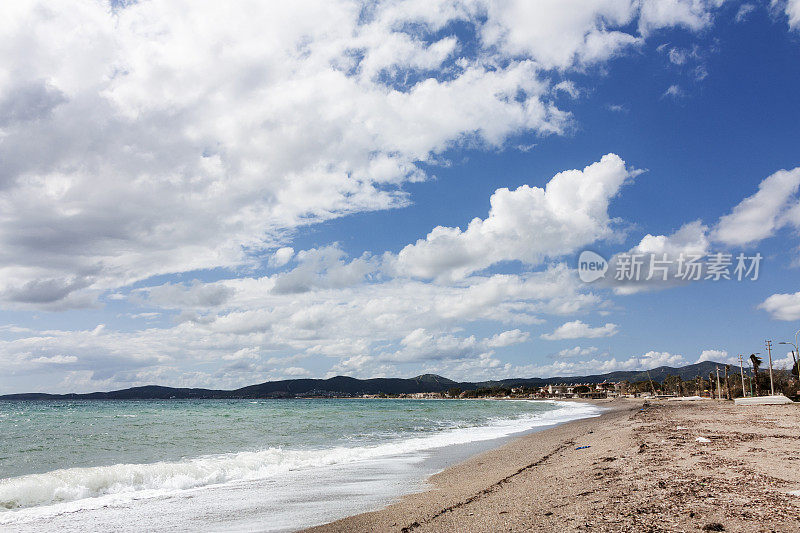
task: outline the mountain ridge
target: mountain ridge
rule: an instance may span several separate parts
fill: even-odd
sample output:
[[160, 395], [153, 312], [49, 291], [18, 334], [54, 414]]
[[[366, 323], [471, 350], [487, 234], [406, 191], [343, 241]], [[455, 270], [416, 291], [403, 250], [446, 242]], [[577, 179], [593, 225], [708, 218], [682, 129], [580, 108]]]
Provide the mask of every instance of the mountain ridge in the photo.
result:
[[620, 371], [582, 376], [558, 376], [547, 378], [512, 378], [497, 380], [470, 382], [457, 382], [435, 374], [425, 374], [410, 378], [378, 378], [360, 379], [347, 376], [337, 376], [325, 379], [310, 378], [269, 381], [232, 390], [193, 388], [178, 388], [155, 385], [150, 385], [104, 392], [56, 394], [44, 393], [19, 393], [0, 395], [0, 400], [94, 399], [117, 400], [150, 399], [245, 399], [288, 398], [307, 396], [353, 396], [365, 394], [408, 394], [422, 392], [441, 392], [451, 388], [466, 390], [491, 387], [538, 386], [561, 383], [600, 383], [606, 381], [643, 381], [651, 378], [659, 383], [670, 375], [676, 375], [685, 380], [701, 376], [705, 378], [717, 367], [724, 368], [725, 364], [711, 361], [678, 367], [661, 366], [647, 371]]

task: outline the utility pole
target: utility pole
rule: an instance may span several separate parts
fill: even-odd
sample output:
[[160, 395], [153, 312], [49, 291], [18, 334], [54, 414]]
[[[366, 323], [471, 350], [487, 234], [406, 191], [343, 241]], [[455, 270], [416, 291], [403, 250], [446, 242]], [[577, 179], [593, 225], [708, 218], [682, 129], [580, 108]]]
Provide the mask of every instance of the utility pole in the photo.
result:
[[798, 330], [795, 335], [795, 339], [796, 339], [794, 343], [790, 342], [778, 342], [781, 344], [792, 345], [794, 349], [792, 351], [793, 365], [791, 366], [796, 366], [798, 373], [798, 379], [800, 379], [800, 349], [798, 349], [798, 334], [800, 334], [800, 330]]
[[774, 387], [773, 372], [773, 368], [771, 354], [772, 340], [766, 340], [765, 342], [768, 351], [769, 365], [770, 375], [771, 395], [775, 396]]
[[716, 370], [717, 394], [719, 400], [723, 399], [722, 398], [722, 395], [720, 383], [719, 374], [719, 368], [717, 365]]
[[738, 357], [740, 362], [740, 367], [742, 386], [743, 397], [746, 397], [745, 381], [743, 369], [743, 355], [739, 353]]

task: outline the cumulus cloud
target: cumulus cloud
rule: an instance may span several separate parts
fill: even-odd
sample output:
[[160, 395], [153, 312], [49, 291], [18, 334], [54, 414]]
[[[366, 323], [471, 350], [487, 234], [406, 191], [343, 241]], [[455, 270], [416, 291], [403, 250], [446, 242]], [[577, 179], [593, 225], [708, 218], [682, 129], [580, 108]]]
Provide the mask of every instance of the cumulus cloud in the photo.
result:
[[697, 363], [708, 361], [721, 362], [726, 363], [730, 363], [734, 358], [728, 356], [728, 352], [724, 350], [708, 349], [701, 352], [700, 356], [697, 361]]
[[599, 350], [595, 347], [591, 346], [591, 347], [584, 348], [580, 346], [574, 346], [576, 347], [563, 349], [558, 352], [555, 356], [559, 358], [569, 358], [583, 356], [587, 356], [593, 354]]
[[679, 26], [696, 31], [705, 27], [712, 21], [709, 8], [722, 3], [714, 0], [709, 1], [699, 0], [643, 0], [639, 22], [640, 31], [644, 34], [659, 28], [670, 26]]
[[501, 46], [513, 54], [528, 55], [547, 68], [567, 68], [575, 63], [588, 64], [607, 59], [640, 41], [638, 37], [621, 31], [613, 31], [608, 28], [624, 26], [636, 15], [629, 1], [608, 1], [598, 2], [578, 1], [568, 15], [563, 8], [563, 4], [557, 0], [545, 0], [533, 3], [522, 0], [504, 0], [487, 3], [487, 23], [482, 30], [482, 38], [487, 43]]
[[[366, 8], [357, 2], [304, 0], [276, 7], [251, 0], [230, 5], [207, 1], [105, 3], [85, 0], [70, 3], [31, 1], [9, 3], [1, 22], [0, 125], [2, 132], [0, 183], [0, 297], [7, 306], [56, 309], [91, 305], [99, 294], [157, 275], [217, 268], [234, 268], [260, 261], [264, 252], [279, 247], [296, 228], [352, 213], [403, 206], [410, 201], [402, 185], [427, 178], [423, 163], [436, 164], [438, 154], [459, 143], [496, 147], [517, 133], [560, 134], [570, 125], [570, 113], [552, 103], [553, 69], [563, 78], [634, 48], [654, 29], [671, 26], [701, 29], [716, 6], [712, 2], [671, 0], [667, 9], [660, 2], [620, 0], [580, 1], [568, 11], [558, 0], [486, 2], [457, 0], [378, 2]], [[271, 259], [276, 266], [287, 257], [285, 251]], [[455, 32], [458, 23], [472, 31]]]
[[325, 247], [297, 252], [296, 258], [298, 266], [288, 272], [280, 274], [274, 278], [273, 292], [277, 294], [290, 294], [304, 292], [317, 288], [337, 288], [355, 285], [365, 280], [367, 276], [377, 271], [380, 265], [378, 259], [365, 254], [361, 257], [349, 261], [345, 260], [345, 254], [336, 244]]
[[[8, 301], [60, 300], [87, 286], [100, 289], [124, 285], [157, 274], [239, 265], [295, 227], [355, 212], [405, 205], [402, 183], [425, 178], [417, 163], [454, 144], [466, 133], [495, 146], [520, 129], [550, 134], [561, 131], [566, 116], [542, 99], [547, 90], [535, 64], [525, 58], [500, 69], [485, 67], [477, 57], [465, 58], [462, 67], [438, 77], [424, 73], [444, 67], [455, 47], [453, 36], [434, 42], [397, 28], [437, 28], [460, 13], [441, 14], [381, 5], [365, 20], [354, 3], [307, 1], [277, 8], [255, 2], [224, 6], [214, 2], [161, 3], [149, 1], [130, 3], [112, 10], [102, 3], [83, 1], [72, 4], [20, 2], [3, 19], [0, 37], [6, 76], [0, 76], [3, 133], [0, 208], [5, 216], [0, 231], [0, 289]], [[401, 71], [422, 77], [409, 87], [385, 82]], [[43, 292], [29, 283], [45, 279], [61, 289]]]
[[147, 304], [163, 308], [180, 309], [189, 309], [215, 307], [223, 305], [232, 294], [231, 288], [221, 283], [203, 283], [196, 279], [191, 284], [169, 283], [158, 286], [134, 291], [134, 297], [142, 296]]
[[[677, 275], [681, 256], [687, 261], [693, 257], [702, 257], [709, 253], [710, 242], [707, 235], [708, 229], [701, 221], [693, 221], [682, 226], [670, 235], [645, 235], [638, 244], [623, 254], [616, 254], [609, 259], [609, 272], [601, 282], [602, 286], [613, 287], [616, 294], [632, 294], [643, 291], [667, 288], [682, 283]], [[631, 267], [633, 256], [639, 256], [641, 261], [638, 273]], [[622, 277], [623, 271], [627, 277], [630, 273], [630, 279]], [[620, 263], [623, 258], [630, 263]]]
[[590, 243], [613, 236], [612, 221], [608, 214], [608, 205], [626, 181], [638, 172], [627, 169], [624, 161], [616, 154], [609, 154], [581, 170], [571, 170], [558, 173], [542, 188], [524, 185], [514, 190], [498, 189], [490, 199], [490, 212], [486, 219], [474, 218], [465, 229], [437, 226], [424, 238], [402, 249], [396, 257], [396, 272], [421, 278], [458, 279], [502, 261], [518, 260], [531, 265], [537, 265], [546, 258], [562, 256]]
[[673, 367], [685, 365], [687, 362], [683, 356], [679, 354], [672, 354], [668, 352], [650, 351], [637, 358], [631, 358], [638, 361], [638, 365], [637, 369], [650, 369], [662, 366], [669, 366]]
[[269, 265], [275, 267], [281, 267], [287, 264], [294, 256], [294, 249], [291, 247], [281, 247], [270, 257], [269, 261]]
[[[596, 308], [603, 300], [575, 280], [574, 272], [556, 261], [587, 244], [617, 236], [608, 204], [635, 172], [613, 153], [582, 169], [557, 173], [546, 186], [496, 190], [487, 218], [473, 220], [465, 229], [440, 227], [396, 254], [348, 256], [335, 244], [297, 251], [286, 245], [300, 227], [359, 212], [403, 207], [411, 201], [404, 185], [426, 179], [445, 151], [457, 146], [498, 150], [517, 134], [559, 135], [573, 127], [569, 98], [582, 94], [582, 73], [639, 46], [658, 28], [676, 26], [697, 30], [708, 25], [715, 2], [670, 0], [668, 10], [651, 1], [579, 0], [567, 11], [559, 1], [407, 0], [371, 3], [307, 0], [276, 6], [248, 0], [234, 5], [186, 0], [166, 4], [148, 0], [113, 5], [86, 0], [66, 4], [32, 0], [9, 3], [0, 24], [0, 214], [0, 306], [54, 310], [95, 305], [98, 297], [112, 305], [135, 305], [176, 311], [176, 324], [135, 330], [102, 329], [3, 331], [0, 358], [20, 368], [56, 364], [64, 370], [63, 390], [135, 385], [166, 379], [177, 385], [229, 386], [304, 372], [299, 357], [331, 357], [334, 371], [397, 373], [405, 361], [434, 362], [446, 371], [498, 373], [514, 371], [495, 353], [529, 340], [525, 327], [542, 323], [544, 315], [568, 315]], [[233, 277], [210, 283], [153, 276], [212, 270]], [[519, 261], [540, 271], [492, 275], [479, 272], [502, 261]], [[481, 337], [464, 334], [465, 326], [479, 321], [496, 328]], [[263, 264], [277, 271], [253, 278]], [[154, 310], [129, 315], [155, 319]]]
[[800, 320], [800, 292], [788, 294], [774, 294], [770, 296], [763, 302], [757, 307], [766, 311], [775, 319], [786, 321], [791, 321]]
[[721, 217], [711, 235], [714, 240], [726, 244], [738, 246], [753, 244], [773, 235], [776, 231], [788, 223], [798, 224], [800, 220], [800, 208], [796, 196], [800, 182], [800, 167], [788, 171], [782, 170], [774, 173], [761, 182], [757, 192], [734, 207], [731, 213]]
[[594, 338], [609, 337], [615, 335], [618, 331], [618, 325], [612, 323], [608, 323], [603, 326], [597, 327], [593, 327], [579, 320], [563, 323], [551, 333], [541, 335], [542, 338], [548, 340], [557, 340], [583, 338]]
[[[362, 377], [419, 373], [419, 365], [434, 365], [444, 373], [451, 371], [466, 379], [506, 367], [497, 354], [530, 340], [526, 327], [541, 322], [541, 316], [589, 311], [603, 302], [578, 282], [574, 272], [562, 265], [539, 272], [471, 277], [463, 284], [443, 285], [401, 278], [286, 293], [272, 290], [281, 273], [259, 278], [239, 278], [210, 283], [167, 284], [142, 291], [146, 304], [174, 310], [177, 301], [184, 303], [187, 314], [176, 324], [130, 331], [88, 329], [84, 331], [56, 330], [39, 331], [26, 328], [5, 328], [0, 339], [0, 359], [6, 361], [64, 354], [76, 355], [79, 360], [69, 366], [73, 371], [104, 369], [95, 373], [80, 373], [57, 388], [75, 386], [81, 390], [142, 385], [152, 369], [165, 367], [160, 379], [170, 383], [197, 386], [232, 387], [285, 376], [280, 369], [288, 366], [305, 367], [295, 362], [312, 356], [317, 366], [336, 374], [348, 373]], [[464, 328], [479, 322], [497, 329], [485, 338], [463, 333]], [[202, 300], [208, 307], [192, 307]], [[224, 293], [225, 300], [213, 298]]]
[[283, 369], [283, 373], [287, 376], [294, 377], [303, 377], [308, 376], [312, 373], [306, 369], [299, 367], [288, 367]]
[[580, 361], [568, 360], [559, 360], [546, 365], [532, 365], [512, 369], [519, 375], [525, 375], [547, 377], [555, 377], [562, 376], [566, 377], [608, 373], [618, 371], [640, 371], [652, 369], [661, 366], [680, 366], [688, 364], [682, 355], [666, 352], [650, 351], [639, 356], [633, 356], [626, 359], [618, 359], [614, 357], [610, 359], [602, 359], [594, 358]]
[[527, 341], [530, 335], [528, 332], [524, 332], [517, 329], [502, 332], [493, 336], [492, 338], [487, 340], [486, 345], [490, 348], [499, 348], [521, 343]]

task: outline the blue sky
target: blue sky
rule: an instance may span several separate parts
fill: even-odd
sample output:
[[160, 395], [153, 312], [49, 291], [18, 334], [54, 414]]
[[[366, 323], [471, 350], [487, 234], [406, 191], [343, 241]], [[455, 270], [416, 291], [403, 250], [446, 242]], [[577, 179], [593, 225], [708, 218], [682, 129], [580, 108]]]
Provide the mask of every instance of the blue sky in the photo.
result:
[[[212, 3], [164, 6], [142, 1], [114, 9], [101, 2], [81, 2], [76, 10], [49, 4], [47, 14], [33, 2], [4, 7], [0, 95], [0, 354], [8, 370], [0, 379], [0, 392], [97, 390], [145, 384], [228, 387], [290, 377], [409, 376], [431, 371], [456, 379], [565, 375], [694, 363], [702, 358], [731, 363], [737, 354], [763, 350], [763, 339], [789, 340], [800, 325], [798, 281], [800, 156], [800, 2], [685, 1], [453, 2], [301, 3], [276, 11], [259, 4], [221, 13]], [[609, 282], [581, 283], [576, 272], [577, 255], [587, 249], [609, 258], [620, 253], [761, 253], [759, 280], [620, 285]], [[781, 365], [790, 360], [782, 349], [774, 355]]]

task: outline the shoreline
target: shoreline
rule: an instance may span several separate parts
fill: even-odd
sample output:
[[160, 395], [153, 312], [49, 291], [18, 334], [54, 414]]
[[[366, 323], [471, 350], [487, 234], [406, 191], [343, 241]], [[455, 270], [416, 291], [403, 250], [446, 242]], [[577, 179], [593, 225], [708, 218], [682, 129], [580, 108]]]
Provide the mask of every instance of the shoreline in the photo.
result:
[[[580, 400], [607, 409], [598, 417], [576, 420], [519, 437], [442, 470], [428, 479], [429, 491], [408, 494], [387, 507], [303, 530], [315, 533], [386, 531], [409, 532], [482, 531], [526, 531], [537, 528], [561, 531], [796, 531], [800, 518], [800, 484], [800, 405], [744, 407], [725, 402], [645, 402], [641, 400]], [[708, 443], [697, 442], [697, 437], [708, 438]]]

